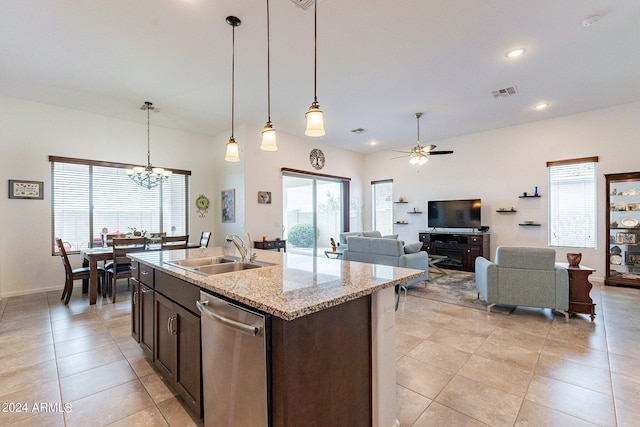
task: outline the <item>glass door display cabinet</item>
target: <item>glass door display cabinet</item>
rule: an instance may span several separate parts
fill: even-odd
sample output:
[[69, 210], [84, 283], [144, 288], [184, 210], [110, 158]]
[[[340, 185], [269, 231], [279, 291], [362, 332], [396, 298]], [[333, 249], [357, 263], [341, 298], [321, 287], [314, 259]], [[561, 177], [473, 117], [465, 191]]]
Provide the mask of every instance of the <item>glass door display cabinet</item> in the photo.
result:
[[605, 175], [607, 192], [607, 211], [606, 222], [608, 238], [605, 285], [613, 285], [640, 286], [640, 172], [629, 173], [609, 174]]

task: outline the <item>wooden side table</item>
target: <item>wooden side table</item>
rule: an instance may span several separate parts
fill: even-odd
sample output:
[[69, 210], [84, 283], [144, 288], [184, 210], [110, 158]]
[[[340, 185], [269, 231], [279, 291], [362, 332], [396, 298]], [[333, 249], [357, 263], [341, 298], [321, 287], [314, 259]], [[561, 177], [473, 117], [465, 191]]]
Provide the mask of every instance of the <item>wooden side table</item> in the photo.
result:
[[267, 250], [272, 249], [277, 249], [279, 253], [281, 248], [286, 252], [286, 240], [266, 240], [262, 241], [254, 241], [254, 248], [259, 249], [263, 249]]
[[569, 276], [569, 313], [578, 313], [589, 314], [592, 322], [595, 317], [595, 305], [589, 295], [593, 285], [588, 281], [588, 276], [597, 270], [585, 266], [571, 267], [566, 263], [559, 263], [560, 266], [567, 268]]

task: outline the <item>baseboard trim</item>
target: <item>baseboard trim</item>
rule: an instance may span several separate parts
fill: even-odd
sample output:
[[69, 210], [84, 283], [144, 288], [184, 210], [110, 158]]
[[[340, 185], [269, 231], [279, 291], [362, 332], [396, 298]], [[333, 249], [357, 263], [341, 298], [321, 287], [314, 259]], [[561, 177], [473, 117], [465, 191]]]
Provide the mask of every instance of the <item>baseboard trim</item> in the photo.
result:
[[0, 295], [0, 299], [10, 298], [11, 297], [28, 295], [40, 293], [45, 292], [58, 291], [62, 292], [64, 286], [52, 286], [44, 288], [33, 289], [25, 290], [21, 290], [10, 292], [5, 292]]

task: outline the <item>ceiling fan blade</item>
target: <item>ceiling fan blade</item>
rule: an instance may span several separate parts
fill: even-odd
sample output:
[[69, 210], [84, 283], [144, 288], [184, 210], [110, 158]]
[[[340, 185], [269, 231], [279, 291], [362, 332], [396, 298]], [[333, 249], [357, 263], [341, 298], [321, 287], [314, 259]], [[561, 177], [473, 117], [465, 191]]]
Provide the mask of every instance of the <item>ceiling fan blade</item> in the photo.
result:
[[401, 153], [407, 154], [411, 154], [411, 152], [407, 151], [396, 150], [392, 150], [390, 151]]
[[408, 155], [399, 156], [391, 158], [392, 160], [395, 159], [406, 158], [411, 156], [407, 154]]
[[444, 150], [442, 151], [432, 151], [427, 154], [432, 155], [440, 155], [447, 154], [451, 154], [454, 152], [451, 150]]

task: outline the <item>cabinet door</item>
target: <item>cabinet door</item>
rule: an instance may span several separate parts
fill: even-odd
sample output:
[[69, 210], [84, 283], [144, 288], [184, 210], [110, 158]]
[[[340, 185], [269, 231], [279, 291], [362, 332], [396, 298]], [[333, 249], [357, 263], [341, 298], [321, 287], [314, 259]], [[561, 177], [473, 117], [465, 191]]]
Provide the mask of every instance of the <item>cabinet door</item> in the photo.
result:
[[140, 342], [140, 308], [139, 310], [140, 302], [140, 286], [139, 281], [132, 277], [130, 281], [131, 285], [131, 319], [132, 317], [131, 326], [131, 334], [133, 338], [136, 342]]
[[152, 361], [154, 360], [154, 290], [144, 284], [140, 284], [140, 289], [138, 303], [140, 315], [139, 342], [145, 356]]
[[175, 387], [195, 414], [202, 416], [202, 404], [201, 397], [202, 393], [201, 358], [200, 318], [187, 310], [176, 304], [175, 311], [177, 334], [177, 361], [175, 375]]
[[175, 337], [176, 331], [176, 321], [174, 317], [174, 305], [172, 301], [164, 297], [158, 293], [155, 294], [154, 315], [154, 355], [155, 365], [163, 375], [170, 383], [174, 383], [175, 379], [176, 353], [176, 341]]
[[475, 271], [475, 259], [482, 255], [482, 251], [481, 247], [470, 246], [465, 249], [464, 263], [463, 268], [466, 271]]

